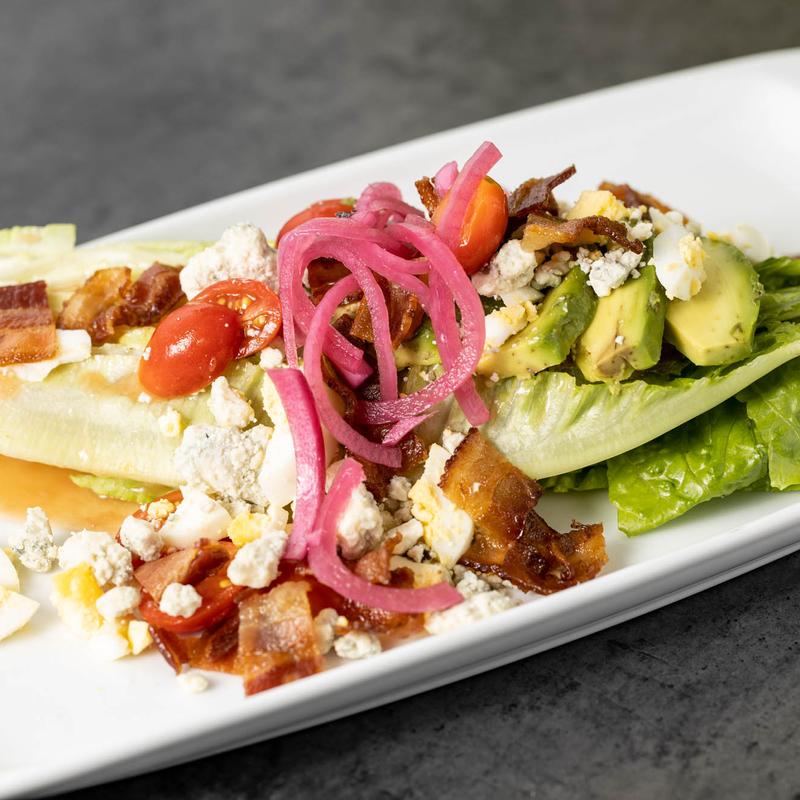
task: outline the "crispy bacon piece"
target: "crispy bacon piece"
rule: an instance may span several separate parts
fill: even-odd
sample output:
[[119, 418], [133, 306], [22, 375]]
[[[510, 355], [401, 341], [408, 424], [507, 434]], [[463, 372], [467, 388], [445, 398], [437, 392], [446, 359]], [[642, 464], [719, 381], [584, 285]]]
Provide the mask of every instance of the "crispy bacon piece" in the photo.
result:
[[232, 614], [212, 630], [203, 632], [200, 636], [188, 636], [180, 638], [180, 643], [186, 651], [186, 660], [193, 668], [236, 674], [238, 669], [237, 664], [239, 619], [238, 608]]
[[367, 553], [357, 560], [353, 566], [353, 571], [360, 577], [372, 583], [384, 585], [389, 585], [392, 578], [390, 563], [394, 548], [399, 542], [401, 538], [399, 534], [384, 540], [376, 549]]
[[181, 638], [169, 632], [150, 625], [149, 630], [154, 643], [157, 649], [169, 666], [179, 675], [182, 670], [182, 665], [188, 661], [188, 656], [186, 652]]
[[113, 336], [114, 330], [107, 312], [119, 302], [123, 291], [130, 285], [131, 271], [128, 267], [113, 267], [99, 270], [90, 276], [85, 283], [70, 296], [65, 303], [58, 318], [58, 327], [65, 329], [83, 329], [89, 332], [94, 343], [100, 343], [107, 340]]
[[233, 555], [235, 549], [232, 544], [224, 542], [216, 542], [177, 551], [153, 561], [144, 563], [135, 570], [134, 576], [146, 593], [158, 603], [165, 588], [172, 583], [196, 583]]
[[598, 237], [606, 237], [636, 253], [643, 253], [643, 245], [641, 241], [628, 239], [627, 230], [623, 223], [600, 216], [591, 216], [570, 220], [562, 220], [547, 216], [530, 214], [524, 227], [523, 244], [529, 250], [539, 250], [552, 244], [576, 245], [589, 244], [598, 241]]
[[650, 194], [640, 192], [626, 183], [620, 184], [615, 184], [607, 181], [603, 181], [598, 188], [602, 190], [610, 191], [614, 196], [627, 206], [633, 208], [643, 205], [656, 208], [665, 214], [673, 209]]
[[155, 263], [144, 272], [135, 282], [131, 283], [131, 270], [125, 266], [103, 269], [96, 272], [66, 301], [58, 320], [59, 327], [70, 329], [82, 328], [90, 333], [93, 343], [100, 344], [113, 338], [119, 325], [138, 326], [155, 324], [168, 312], [178, 305], [185, 297], [180, 286], [179, 272], [177, 268]]
[[542, 491], [540, 485], [510, 464], [478, 431], [473, 430], [461, 444], [448, 462], [440, 485], [446, 496], [470, 514], [475, 524], [475, 538], [460, 563], [478, 570], [492, 572], [511, 581], [522, 590], [548, 594], [593, 578], [607, 561], [602, 525], [583, 525], [573, 522], [570, 532], [561, 534], [551, 528], [534, 510]]
[[[413, 294], [398, 286], [389, 283], [379, 278], [379, 282], [385, 296], [389, 313], [389, 326], [392, 343], [395, 348], [415, 335], [424, 318], [424, 311], [417, 297]], [[365, 298], [362, 298], [349, 330], [350, 336], [365, 342], [374, 342], [374, 337], [369, 309]]]
[[509, 218], [520, 218], [532, 213], [537, 214], [550, 214], [557, 217], [558, 211], [558, 206], [552, 191], [575, 174], [576, 169], [573, 164], [558, 173], [544, 178], [532, 178], [522, 184], [509, 196]]
[[266, 594], [254, 594], [243, 600], [239, 607], [238, 653], [236, 661], [237, 671], [243, 675], [245, 694], [250, 695], [318, 672], [322, 666], [322, 659], [317, 646], [311, 609], [308, 597], [309, 585], [306, 581], [288, 581], [278, 585]]
[[[307, 269], [308, 281], [311, 292], [311, 299], [314, 304], [318, 304], [330, 288], [342, 278], [350, 274], [349, 270], [338, 260], [325, 258], [319, 258], [310, 262]], [[356, 302], [361, 298], [361, 291], [345, 297], [344, 304]]]
[[5, 365], [45, 360], [54, 356], [57, 348], [54, 316], [48, 302], [45, 281], [39, 281], [19, 285], [0, 287], [0, 365]]
[[440, 199], [436, 191], [432, 180], [429, 177], [425, 176], [414, 183], [421, 201], [431, 217], [439, 204]]

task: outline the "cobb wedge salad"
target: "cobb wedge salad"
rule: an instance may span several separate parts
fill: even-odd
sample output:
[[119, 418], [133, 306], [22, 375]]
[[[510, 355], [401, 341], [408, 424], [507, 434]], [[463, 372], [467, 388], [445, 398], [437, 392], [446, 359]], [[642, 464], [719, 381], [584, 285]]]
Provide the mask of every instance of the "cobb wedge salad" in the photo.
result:
[[46, 508], [31, 507], [0, 550], [0, 640], [23, 627], [39, 606], [24, 594], [25, 571], [52, 572], [52, 602], [66, 625], [116, 658], [155, 647], [189, 690], [205, 688], [200, 669], [241, 674], [248, 695], [318, 672], [334, 660], [370, 657], [403, 639], [442, 632], [596, 577], [607, 560], [602, 524], [574, 521], [569, 531], [555, 531], [535, 510], [542, 493], [607, 490], [624, 534], [639, 535], [680, 516], [702, 502], [738, 491], [787, 491], [800, 486], [800, 259], [773, 256], [765, 239], [747, 225], [714, 234], [689, 216], [626, 184], [604, 183], [561, 203], [553, 192], [576, 174], [573, 166], [507, 191], [489, 176], [501, 153], [487, 141], [460, 167], [452, 161], [416, 183], [419, 203], [408, 203], [392, 183], [372, 183], [357, 197], [318, 201], [273, 231], [242, 223], [227, 229], [217, 241], [125, 242], [76, 248], [72, 225], [0, 230], [0, 456], [62, 467], [80, 488], [132, 504], [116, 530], [54, 531]]

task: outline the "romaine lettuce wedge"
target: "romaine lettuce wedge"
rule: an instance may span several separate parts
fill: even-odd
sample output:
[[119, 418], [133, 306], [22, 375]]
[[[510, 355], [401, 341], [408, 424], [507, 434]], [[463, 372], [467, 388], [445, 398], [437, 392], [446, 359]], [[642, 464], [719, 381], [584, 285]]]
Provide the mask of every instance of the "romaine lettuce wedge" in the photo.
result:
[[744, 390], [738, 397], [745, 402], [747, 414], [754, 424], [758, 438], [765, 445], [768, 454], [770, 483], [773, 489], [784, 490], [800, 484], [800, 362], [794, 361], [784, 365]]
[[528, 379], [509, 379], [498, 383], [491, 398], [492, 417], [482, 430], [514, 464], [534, 478], [546, 478], [596, 464], [632, 450], [713, 408], [800, 354], [800, 325], [783, 323], [757, 335], [753, 352], [748, 358], [736, 364], [696, 370], [692, 376], [655, 382], [632, 380], [618, 385], [582, 384], [572, 376], [561, 372], [545, 372]]
[[651, 442], [610, 460], [607, 465], [610, 501], [618, 508], [618, 528], [629, 535], [643, 533], [680, 516], [695, 506], [717, 497], [723, 497], [763, 479], [767, 473], [766, 450], [758, 441], [742, 404], [732, 398], [684, 425]]
[[70, 480], [77, 486], [88, 489], [103, 498], [110, 498], [128, 502], [147, 503], [163, 495], [169, 491], [169, 487], [121, 478], [102, 477], [89, 474], [70, 475]]
[[800, 259], [789, 257], [777, 257], [767, 259], [755, 265], [756, 270], [759, 275], [759, 279], [764, 287], [768, 291], [800, 284]]

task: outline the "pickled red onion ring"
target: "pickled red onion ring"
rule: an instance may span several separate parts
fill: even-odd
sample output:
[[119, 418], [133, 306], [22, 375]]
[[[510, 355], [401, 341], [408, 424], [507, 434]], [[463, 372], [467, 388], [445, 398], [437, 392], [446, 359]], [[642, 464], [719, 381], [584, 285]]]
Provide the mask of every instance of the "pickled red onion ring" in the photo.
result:
[[398, 469], [401, 464], [401, 454], [398, 449], [374, 443], [350, 426], [334, 407], [329, 396], [322, 372], [322, 360], [326, 329], [330, 329], [330, 321], [336, 308], [347, 295], [358, 288], [358, 283], [355, 277], [347, 276], [336, 283], [325, 295], [317, 307], [306, 338], [304, 354], [304, 371], [317, 407], [320, 419], [337, 441], [355, 454], [375, 463]]
[[450, 161], [445, 164], [438, 170], [433, 179], [434, 188], [439, 198], [443, 198], [451, 188], [458, 174], [458, 169], [456, 161]]
[[308, 539], [314, 529], [325, 491], [326, 458], [322, 431], [313, 397], [306, 379], [300, 370], [294, 368], [268, 369], [268, 375], [275, 387], [287, 416], [294, 446], [296, 469], [296, 498], [293, 516], [293, 524], [284, 557], [291, 560], [301, 560], [306, 555]]
[[309, 541], [308, 562], [317, 580], [342, 596], [372, 608], [401, 613], [422, 613], [443, 610], [464, 601], [461, 594], [446, 582], [419, 589], [403, 589], [372, 584], [356, 575], [342, 562], [337, 553], [337, 525], [355, 489], [365, 479], [361, 464], [347, 457], [341, 466], [322, 505], [317, 528]]

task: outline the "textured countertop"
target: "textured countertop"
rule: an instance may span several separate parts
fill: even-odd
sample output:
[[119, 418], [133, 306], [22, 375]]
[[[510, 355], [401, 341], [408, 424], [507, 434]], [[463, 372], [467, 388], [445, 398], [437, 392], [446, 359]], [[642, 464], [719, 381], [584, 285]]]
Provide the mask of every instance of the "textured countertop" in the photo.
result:
[[[323, 2], [24, 2], [4, 2], [0, 39], [0, 226], [75, 220], [83, 240], [249, 186], [454, 125], [636, 78], [734, 56], [800, 44], [800, 7], [797, 2], [590, 2]], [[371, 798], [597, 797], [624, 798], [797, 797], [800, 790], [800, 636], [799, 554], [705, 593], [575, 643], [430, 693], [264, 744], [82, 793], [85, 797], [211, 799], [364, 797]]]

